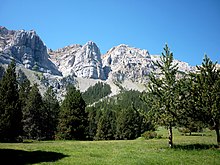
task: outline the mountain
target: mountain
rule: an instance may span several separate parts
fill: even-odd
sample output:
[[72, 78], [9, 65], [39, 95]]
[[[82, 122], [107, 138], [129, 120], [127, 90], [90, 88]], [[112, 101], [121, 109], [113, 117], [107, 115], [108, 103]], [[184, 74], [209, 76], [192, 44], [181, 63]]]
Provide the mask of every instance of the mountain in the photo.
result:
[[[90, 41], [83, 45], [76, 44], [67, 46], [56, 50], [48, 49], [46, 46], [34, 30], [27, 31], [23, 30], [8, 30], [7, 28], [0, 26], [0, 64], [8, 64], [13, 59], [15, 59], [18, 67], [25, 73], [32, 83], [38, 83], [42, 93], [44, 92], [46, 87], [52, 86], [61, 99], [65, 93], [65, 89], [69, 84], [73, 84], [82, 91], [84, 91], [89, 87], [100, 81], [111, 85], [112, 95], [119, 93], [121, 89], [133, 89], [141, 91], [146, 89], [145, 85], [146, 85], [149, 79], [148, 75], [152, 72], [159, 75], [159, 69], [154, 64], [155, 61], [160, 61], [160, 55], [152, 55], [146, 50], [136, 48], [123, 44], [113, 47], [106, 54], [101, 55], [100, 50], [94, 42]], [[190, 66], [188, 63], [177, 60], [174, 60], [174, 63], [178, 63], [179, 71], [186, 72], [194, 71], [195, 67]]]
[[[118, 81], [122, 82], [126, 80], [130, 80], [133, 82], [141, 83], [145, 83], [148, 81], [149, 77], [148, 77], [151, 72], [157, 73], [159, 72], [158, 68], [154, 65], [154, 62], [159, 61], [160, 61], [160, 56], [156, 55], [150, 55], [149, 51], [131, 47], [127, 45], [123, 44], [121, 44], [110, 49], [106, 54], [102, 56], [103, 62], [104, 71], [106, 76], [114, 81]], [[179, 60], [174, 60], [174, 64], [178, 63], [179, 69], [179, 71], [186, 72], [193, 71], [194, 67], [189, 66], [189, 64], [185, 62], [177, 61]]]
[[114, 81], [118, 81], [131, 80], [134, 82], [144, 82], [144, 81], [149, 78], [147, 77], [151, 71], [155, 70], [155, 68], [152, 62], [151, 56], [147, 50], [143, 50], [136, 48], [130, 47], [127, 45], [121, 44], [121, 45], [113, 47], [102, 57], [104, 70], [106, 77], [113, 80]]
[[44, 72], [53, 73], [51, 74], [61, 75], [61, 74], [56, 67], [50, 60], [50, 58], [47, 52], [47, 48], [35, 31], [31, 30], [30, 31], [20, 30], [16, 31], [12, 30], [8, 30], [7, 28], [0, 26], [0, 62], [4, 64], [4, 63], [8, 64], [13, 57], [19, 65], [20, 64], [24, 66], [25, 68], [39, 71]]
[[73, 45], [65, 47], [56, 51], [49, 50], [49, 53], [53, 62], [55, 63], [58, 68], [62, 73], [65, 76], [72, 75], [78, 77], [87, 78], [100, 79], [104, 81], [105, 77], [102, 66], [101, 54], [99, 49], [95, 43], [91, 41], [88, 41], [84, 46], [78, 45]]

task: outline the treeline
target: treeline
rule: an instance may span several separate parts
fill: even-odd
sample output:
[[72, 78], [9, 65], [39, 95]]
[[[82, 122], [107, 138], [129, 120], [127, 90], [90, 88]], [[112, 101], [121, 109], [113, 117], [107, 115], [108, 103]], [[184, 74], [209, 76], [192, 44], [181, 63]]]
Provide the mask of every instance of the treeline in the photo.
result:
[[188, 129], [191, 131], [198, 130], [204, 127], [208, 127], [216, 131], [217, 142], [220, 147], [220, 136], [219, 132], [220, 124], [220, 71], [216, 63], [213, 63], [206, 55], [201, 66], [197, 66], [197, 71], [190, 73], [178, 72], [178, 64], [174, 64], [173, 59], [173, 55], [166, 44], [160, 60], [154, 63], [161, 71], [159, 77], [153, 73], [149, 76], [150, 80], [147, 91], [142, 93], [135, 91], [124, 91], [120, 94], [111, 98], [105, 98], [101, 101], [95, 103], [98, 99], [107, 96], [111, 90], [108, 85], [100, 83], [90, 88], [83, 94], [73, 86], [67, 87], [67, 93], [63, 101], [59, 103], [52, 88], [48, 89], [42, 97], [36, 84], [31, 86], [29, 81], [21, 70], [16, 76], [14, 60], [9, 66], [6, 71], [0, 66], [0, 77], [2, 77], [0, 81], [0, 141], [16, 141], [26, 139], [48, 140], [61, 139], [93, 140], [134, 139], [138, 137], [147, 130], [154, 130], [154, 124], [165, 126], [168, 130], [169, 134], [168, 141], [170, 147], [173, 147], [173, 135], [172, 131], [173, 127]]
[[[146, 104], [150, 109], [145, 113], [147, 117], [151, 117], [153, 121], [160, 125], [166, 126], [168, 130], [169, 134], [168, 141], [170, 147], [173, 147], [173, 138], [172, 127], [181, 127], [186, 128], [192, 131], [194, 129], [200, 129], [203, 127], [208, 127], [216, 131], [217, 141], [218, 146], [220, 146], [220, 137], [219, 133], [220, 123], [220, 71], [216, 63], [213, 63], [206, 55], [203, 61], [201, 66], [197, 66], [196, 71], [186, 74], [178, 72], [178, 64], [174, 64], [173, 59], [173, 54], [170, 50], [167, 45], [166, 45], [162, 54], [160, 62], [158, 60], [155, 64], [161, 71], [159, 79], [155, 74], [150, 74], [150, 81], [148, 85], [148, 90], [142, 98]], [[180, 74], [182, 78], [178, 78]]]
[[17, 76], [15, 70], [16, 68], [15, 63], [13, 60], [4, 73], [0, 81], [0, 141], [5, 142], [21, 141], [25, 139], [42, 140], [67, 139], [85, 139], [86, 135], [85, 130], [87, 122], [87, 115], [85, 111], [85, 103], [81, 96], [81, 93], [73, 87], [69, 87], [65, 98], [63, 102], [59, 103], [54, 92], [52, 88], [48, 88], [43, 97], [41, 95], [38, 88], [38, 84], [34, 84], [31, 86], [30, 82], [25, 75], [20, 69]]
[[[19, 69], [17, 76], [15, 71], [16, 67], [13, 60], [6, 70], [2, 72], [2, 77], [0, 81], [0, 141], [4, 142], [21, 141], [26, 139], [41, 140], [53, 140], [57, 139], [76, 140], [94, 140], [127, 139], [134, 139], [138, 137], [147, 130], [154, 129], [152, 123], [145, 118], [139, 111], [141, 109], [147, 111], [146, 107], [140, 99], [141, 93], [136, 91], [125, 91], [115, 97], [106, 99], [86, 108], [86, 104], [81, 93], [73, 86], [69, 86], [65, 97], [62, 102], [58, 102], [56, 95], [51, 87], [49, 87], [42, 97], [36, 84], [31, 85], [25, 74]], [[110, 86], [99, 82], [98, 84], [88, 89], [88, 91], [84, 93], [84, 97], [87, 98], [87, 103], [92, 103], [99, 98], [103, 98], [110, 93]]]
[[142, 115], [139, 110], [141, 109], [147, 111], [145, 104], [140, 100], [141, 92], [130, 90], [132, 91], [126, 91], [112, 98], [109, 98], [95, 104], [95, 105], [87, 107], [86, 109], [88, 113], [89, 127], [88, 125], [89, 136], [88, 134], [89, 139], [102, 140], [127, 139], [134, 139], [141, 136], [141, 134], [148, 130], [154, 130], [153, 124]]
[[99, 82], [97, 83], [93, 86], [89, 87], [83, 94], [82, 92], [82, 96], [85, 101], [87, 105], [91, 104], [97, 101], [98, 101], [111, 93], [111, 89], [110, 85], [107, 84], [102, 82]]

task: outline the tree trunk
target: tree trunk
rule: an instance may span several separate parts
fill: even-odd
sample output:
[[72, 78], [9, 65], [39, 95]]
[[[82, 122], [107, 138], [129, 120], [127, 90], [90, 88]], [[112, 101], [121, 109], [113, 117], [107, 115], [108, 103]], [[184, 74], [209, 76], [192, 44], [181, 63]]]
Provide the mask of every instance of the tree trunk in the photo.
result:
[[168, 140], [168, 144], [170, 148], [173, 148], [173, 138], [172, 127], [170, 123], [168, 130], [169, 134]]
[[217, 125], [215, 128], [217, 139], [217, 144], [220, 149], [220, 138], [219, 127]]

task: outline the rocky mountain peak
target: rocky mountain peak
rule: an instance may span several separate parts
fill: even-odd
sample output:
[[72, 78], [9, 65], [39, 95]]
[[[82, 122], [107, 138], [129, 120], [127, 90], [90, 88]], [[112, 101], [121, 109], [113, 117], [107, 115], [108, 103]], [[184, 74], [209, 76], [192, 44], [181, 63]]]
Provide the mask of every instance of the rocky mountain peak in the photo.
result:
[[0, 35], [6, 35], [10, 32], [9, 31], [6, 27], [0, 26]]
[[101, 54], [99, 49], [95, 43], [91, 41], [90, 41], [83, 45], [84, 46], [78, 45], [74, 45], [66, 47], [62, 49], [58, 49], [57, 51], [51, 51], [48, 53], [52, 56], [52, 60], [57, 66], [64, 76], [72, 75], [73, 76], [85, 78], [101, 79], [105, 79], [104, 73], [103, 71], [101, 58]]
[[9, 63], [11, 59], [12, 58], [13, 58], [19, 63], [23, 65], [24, 65], [24, 67], [28, 69], [32, 69], [43, 72], [48, 72], [53, 74], [57, 74], [59, 75], [60, 73], [52, 62], [50, 61], [49, 56], [47, 52], [47, 48], [43, 42], [34, 30], [26, 31], [25, 30], [11, 31], [3, 27], [1, 27], [0, 40], [0, 54], [1, 52], [0, 61], [3, 63]]
[[127, 79], [134, 81], [142, 82], [153, 68], [153, 66], [150, 54], [147, 50], [143, 50], [136, 48], [134, 48], [124, 44], [122, 44], [112, 48], [102, 57], [103, 61], [104, 71], [106, 75], [107, 76], [112, 79], [116, 81], [120, 81], [129, 80]]

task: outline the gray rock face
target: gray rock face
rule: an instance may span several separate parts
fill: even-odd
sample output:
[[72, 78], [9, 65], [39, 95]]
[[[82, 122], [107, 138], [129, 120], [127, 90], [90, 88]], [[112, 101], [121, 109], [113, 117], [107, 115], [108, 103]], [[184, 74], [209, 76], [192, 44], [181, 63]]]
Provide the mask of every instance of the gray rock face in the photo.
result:
[[64, 49], [59, 49], [56, 51], [51, 51], [50, 49], [49, 53], [51, 56], [52, 60], [57, 66], [64, 76], [73, 75], [78, 77], [87, 78], [100, 79], [104, 80], [106, 78], [105, 77], [102, 66], [101, 54], [99, 49], [95, 43], [91, 41], [88, 41], [84, 46], [78, 45], [73, 45], [62, 48]]
[[146, 50], [142, 50], [137, 48], [133, 48], [123, 44], [110, 49], [103, 57], [103, 61], [104, 71], [106, 75], [110, 79], [114, 81], [118, 81], [131, 80], [135, 82], [141, 82], [146, 80], [148, 75], [151, 71], [155, 69], [150, 55], [148, 51]]
[[[0, 26], [0, 64], [8, 64], [13, 59], [26, 70], [30, 71], [29, 78], [33, 72], [28, 69], [44, 72], [44, 78], [41, 83], [42, 86], [52, 86], [62, 95], [65, 87], [69, 84], [77, 84], [77, 80], [79, 80], [79, 84], [89, 84], [85, 82], [93, 81], [106, 80], [114, 87], [117, 84], [126, 85], [130, 87], [135, 84], [145, 84], [149, 79], [149, 73], [153, 72], [157, 74], [161, 71], [153, 64], [156, 60], [160, 61], [160, 56], [156, 55], [152, 55], [146, 50], [135, 48], [122, 44], [114, 47], [105, 54], [101, 56], [100, 50], [94, 42], [90, 41], [83, 46], [78, 44], [68, 46], [54, 51], [46, 47], [34, 30], [29, 31], [21, 30], [18, 31], [10, 30]], [[188, 65], [187, 63], [176, 60], [174, 60], [174, 63], [178, 63], [179, 70], [183, 72], [189, 72], [195, 70], [195, 68]], [[87, 80], [89, 79], [97, 79], [95, 80]], [[115, 83], [116, 81], [120, 83]]]
[[[147, 50], [143, 50], [136, 48], [130, 47], [127, 45], [122, 44], [111, 49], [104, 55], [102, 56], [103, 64], [105, 75], [109, 79], [113, 81], [119, 81], [121, 82], [126, 80], [130, 80], [134, 82], [141, 83], [145, 83], [149, 80], [149, 76], [148, 75], [152, 72], [156, 73], [156, 74], [160, 72], [160, 71], [154, 64], [154, 62], [159, 61], [160, 61], [160, 56], [156, 55], [150, 55], [148, 51]], [[174, 60], [174, 64], [178, 63], [179, 70], [183, 72], [188, 72], [193, 70], [193, 67], [189, 66], [188, 63], [183, 62], [176, 60]]]
[[47, 52], [47, 48], [42, 41], [35, 31], [32, 30], [30, 31], [21, 30], [17, 31], [10, 31], [3, 27], [0, 27], [0, 39], [1, 37], [0, 44], [0, 53], [4, 55], [1, 58], [4, 56], [5, 59], [13, 57], [17, 62], [19, 62], [24, 65], [25, 68], [36, 70], [43, 72], [46, 72], [59, 75], [60, 73], [57, 69], [55, 65], [50, 61], [49, 56]]

